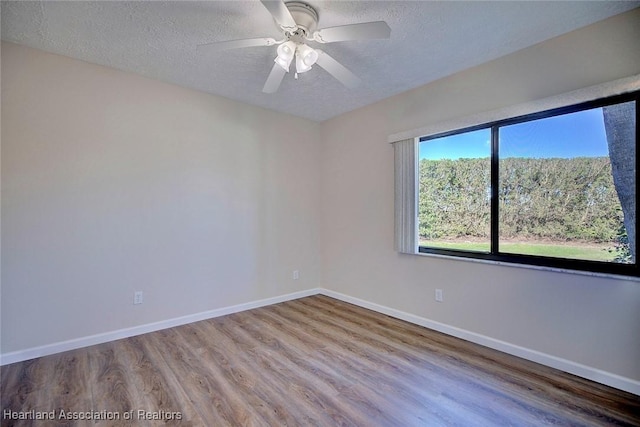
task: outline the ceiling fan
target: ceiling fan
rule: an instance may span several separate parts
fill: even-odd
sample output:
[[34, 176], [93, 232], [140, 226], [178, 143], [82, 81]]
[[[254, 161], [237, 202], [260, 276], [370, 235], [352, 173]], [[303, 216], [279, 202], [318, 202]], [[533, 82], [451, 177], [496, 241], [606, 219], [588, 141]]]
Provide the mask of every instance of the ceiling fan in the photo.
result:
[[318, 65], [347, 87], [353, 88], [360, 84], [360, 79], [349, 70], [321, 49], [315, 49], [309, 46], [306, 42], [329, 43], [344, 41], [376, 39], [385, 39], [390, 37], [390, 27], [383, 21], [370, 22], [317, 29], [318, 15], [315, 9], [308, 4], [297, 1], [285, 2], [281, 0], [260, 0], [273, 17], [283, 34], [283, 38], [279, 40], [272, 38], [256, 38], [217, 42], [197, 45], [197, 51], [218, 51], [239, 48], [263, 46], [277, 46], [277, 56], [274, 60], [275, 63], [266, 81], [262, 91], [266, 93], [276, 93], [286, 73], [290, 72], [290, 66], [295, 57], [295, 79], [301, 73], [309, 71], [314, 64]]

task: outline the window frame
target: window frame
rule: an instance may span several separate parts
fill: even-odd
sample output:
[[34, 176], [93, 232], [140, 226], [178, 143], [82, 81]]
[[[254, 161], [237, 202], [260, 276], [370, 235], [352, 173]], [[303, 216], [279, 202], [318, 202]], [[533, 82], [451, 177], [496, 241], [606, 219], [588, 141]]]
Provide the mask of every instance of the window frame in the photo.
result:
[[[507, 253], [499, 251], [499, 131], [501, 127], [603, 107], [626, 102], [635, 101], [636, 139], [636, 172], [638, 163], [637, 150], [638, 146], [640, 114], [640, 90], [627, 93], [606, 97], [599, 99], [494, 121], [487, 123], [439, 133], [418, 138], [418, 144], [424, 142], [435, 139], [489, 128], [491, 135], [490, 175], [491, 187], [490, 216], [490, 252], [467, 251], [459, 249], [446, 249], [423, 246], [418, 243], [418, 253], [448, 256], [466, 259], [474, 259], [526, 266], [544, 267], [587, 272], [640, 277], [640, 272], [637, 256], [635, 264], [627, 264], [597, 261]], [[416, 186], [416, 196], [419, 197], [419, 186]], [[419, 221], [417, 217], [416, 226], [416, 234]], [[415, 174], [420, 174], [418, 169]]]

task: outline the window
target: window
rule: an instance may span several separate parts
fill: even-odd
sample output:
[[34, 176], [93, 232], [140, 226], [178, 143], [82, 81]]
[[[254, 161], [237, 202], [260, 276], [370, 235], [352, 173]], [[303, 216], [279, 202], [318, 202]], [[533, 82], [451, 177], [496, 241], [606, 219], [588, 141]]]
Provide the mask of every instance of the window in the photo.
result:
[[636, 198], [636, 154], [639, 92], [628, 94], [432, 136], [421, 138], [418, 147], [417, 233], [420, 252], [618, 274], [639, 276], [635, 254]]

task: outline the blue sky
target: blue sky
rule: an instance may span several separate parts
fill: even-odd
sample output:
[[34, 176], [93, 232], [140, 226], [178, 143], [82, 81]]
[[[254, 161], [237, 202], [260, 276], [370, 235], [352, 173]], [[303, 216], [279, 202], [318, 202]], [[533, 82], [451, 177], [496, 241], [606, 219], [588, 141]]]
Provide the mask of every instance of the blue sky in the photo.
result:
[[[608, 151], [601, 108], [597, 108], [580, 112], [502, 127], [500, 131], [500, 158], [513, 157], [556, 157], [563, 158], [608, 156]], [[490, 129], [483, 129], [473, 132], [422, 142], [420, 146], [420, 158], [436, 159], [481, 158], [490, 156]]]

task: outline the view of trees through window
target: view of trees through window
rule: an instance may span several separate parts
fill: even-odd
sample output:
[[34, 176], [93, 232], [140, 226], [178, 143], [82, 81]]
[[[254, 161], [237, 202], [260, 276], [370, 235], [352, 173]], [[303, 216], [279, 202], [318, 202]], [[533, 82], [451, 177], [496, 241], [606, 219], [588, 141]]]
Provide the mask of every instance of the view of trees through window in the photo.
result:
[[[492, 223], [491, 210], [492, 184], [491, 177], [492, 127], [421, 141], [419, 148], [419, 202], [418, 215], [420, 246], [434, 248], [486, 253], [514, 254], [617, 263], [635, 263], [635, 169], [636, 123], [635, 100], [613, 105], [516, 123], [495, 126], [498, 144], [497, 163], [498, 167], [496, 200], [498, 216]], [[497, 228], [497, 248], [491, 249], [492, 228]]]
[[419, 184], [419, 196], [418, 200], [420, 245], [448, 249], [489, 252], [490, 247], [491, 180], [490, 176], [491, 158], [491, 129], [482, 129], [427, 141], [420, 143]]

